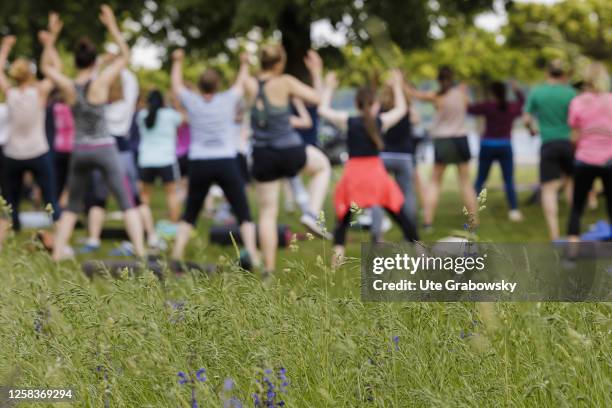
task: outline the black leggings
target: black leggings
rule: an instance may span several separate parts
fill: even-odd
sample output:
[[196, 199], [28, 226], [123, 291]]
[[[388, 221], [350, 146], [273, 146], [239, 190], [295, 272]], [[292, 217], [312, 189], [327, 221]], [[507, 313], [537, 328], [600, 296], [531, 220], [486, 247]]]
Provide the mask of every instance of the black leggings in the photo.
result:
[[70, 158], [71, 154], [62, 152], [55, 152], [54, 157], [56, 177], [56, 190], [58, 197], [61, 195], [67, 183], [69, 171]]
[[19, 205], [22, 193], [24, 174], [28, 171], [32, 172], [35, 181], [41, 189], [44, 202], [52, 205], [53, 213], [53, 218], [55, 222], [59, 219], [61, 212], [57, 200], [55, 181], [55, 175], [51, 156], [48, 152], [38, 157], [32, 159], [18, 160], [5, 157], [4, 159], [2, 176], [3, 180], [2, 185], [3, 189], [2, 194], [12, 209], [12, 221], [13, 227], [17, 232], [22, 228], [19, 219]]
[[238, 163], [235, 158], [222, 159], [190, 160], [188, 166], [188, 193], [185, 211], [182, 220], [194, 226], [210, 188], [213, 183], [218, 184], [223, 191], [240, 225], [244, 222], [251, 221], [251, 217], [247, 198], [245, 190], [245, 184], [241, 175]]
[[[400, 226], [405, 240], [411, 242], [418, 241], [418, 236], [415, 224], [413, 222], [409, 216], [405, 206], [402, 206], [399, 213], [395, 213], [387, 208], [385, 209], [391, 218]], [[349, 210], [342, 220], [337, 219], [334, 235], [334, 244], [344, 246], [346, 241], [346, 234], [351, 222], [351, 213]]]
[[574, 172], [574, 183], [573, 202], [569, 220], [568, 231], [569, 235], [580, 235], [580, 219], [583, 213], [587, 201], [588, 195], [592, 188], [594, 181], [597, 177], [601, 178], [604, 186], [604, 191], [607, 203], [607, 211], [610, 222], [612, 222], [612, 166], [609, 165], [604, 167], [587, 165], [583, 163], [575, 165]]

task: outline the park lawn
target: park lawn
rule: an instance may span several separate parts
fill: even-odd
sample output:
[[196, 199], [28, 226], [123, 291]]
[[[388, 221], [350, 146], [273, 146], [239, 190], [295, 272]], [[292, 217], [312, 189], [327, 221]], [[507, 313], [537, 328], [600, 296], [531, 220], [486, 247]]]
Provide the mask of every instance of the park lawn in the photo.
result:
[[[73, 261], [54, 266], [26, 231], [10, 243], [0, 258], [0, 384], [23, 386], [74, 387], [77, 397], [74, 406], [147, 407], [191, 406], [191, 383], [179, 384], [177, 372], [194, 373], [201, 368], [206, 369], [206, 381], [195, 380], [192, 387], [200, 407], [233, 407], [238, 399], [245, 406], [253, 406], [253, 393], [262, 401], [269, 387], [263, 376], [275, 384], [275, 403], [291, 407], [569, 406], [612, 406], [610, 366], [611, 309], [609, 304], [527, 303], [476, 304], [472, 303], [364, 303], [359, 299], [359, 259], [350, 259], [344, 267], [333, 273], [328, 268], [331, 245], [318, 240], [298, 242], [293, 249], [280, 251], [276, 279], [262, 282], [257, 276], [237, 270], [232, 264], [233, 249], [206, 245], [209, 221], [203, 221], [189, 250], [189, 259], [224, 265], [220, 274], [211, 277], [192, 274], [160, 281], [152, 275], [88, 280]], [[482, 213], [479, 237], [496, 242], [546, 242], [547, 234], [540, 207], [522, 206], [527, 220], [520, 225], [506, 222], [507, 209], [496, 169], [492, 175], [486, 208]], [[427, 242], [447, 236], [465, 224], [452, 176], [448, 174], [434, 232], [421, 238]], [[349, 237], [348, 256], [359, 257], [359, 241], [369, 239], [367, 232], [355, 230]], [[533, 168], [519, 169], [518, 183], [528, 185], [537, 182]], [[602, 209], [586, 214], [584, 225], [604, 217]], [[301, 232], [295, 218], [282, 213], [281, 220]], [[400, 235], [395, 227], [385, 238], [396, 241]], [[289, 383], [282, 387], [281, 368], [285, 369]], [[231, 391], [223, 387], [226, 378], [234, 379]], [[562, 229], [565, 224], [567, 209], [562, 205]], [[521, 192], [521, 204], [530, 193]], [[334, 221], [328, 216], [327, 225], [331, 229]], [[164, 197], [156, 197], [156, 209]], [[332, 214], [329, 201], [326, 214]]]

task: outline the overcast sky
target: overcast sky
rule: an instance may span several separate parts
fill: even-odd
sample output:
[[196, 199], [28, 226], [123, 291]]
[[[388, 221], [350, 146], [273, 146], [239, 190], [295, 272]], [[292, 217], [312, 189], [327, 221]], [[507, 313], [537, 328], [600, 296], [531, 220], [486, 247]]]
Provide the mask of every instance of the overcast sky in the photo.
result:
[[[163, 50], [149, 44], [144, 40], [139, 40], [133, 49], [132, 58], [133, 66], [156, 69], [160, 67], [161, 63], [160, 58], [160, 54]], [[313, 23], [311, 27], [311, 36], [315, 45], [328, 43], [337, 46], [341, 46], [346, 42], [346, 38], [344, 34], [334, 29], [329, 20], [320, 20]], [[475, 23], [477, 26], [490, 31], [497, 31], [506, 21], [507, 17], [501, 1], [497, 1], [494, 7], [494, 11], [482, 13], [476, 17]], [[520, 3], [537, 3], [552, 4], [561, 0], [514, 0]]]

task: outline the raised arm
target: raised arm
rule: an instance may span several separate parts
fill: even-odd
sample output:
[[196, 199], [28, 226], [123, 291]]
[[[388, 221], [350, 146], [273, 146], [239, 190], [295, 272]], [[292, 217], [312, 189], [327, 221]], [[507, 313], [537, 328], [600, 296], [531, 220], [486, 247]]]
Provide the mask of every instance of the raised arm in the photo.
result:
[[250, 77], [249, 67], [248, 54], [244, 53], [240, 55], [240, 66], [238, 74], [234, 83], [233, 88], [242, 95], [248, 95], [247, 85], [251, 76]]
[[296, 98], [292, 98], [292, 103], [298, 115], [291, 115], [290, 120], [291, 126], [295, 129], [310, 129], [313, 125], [312, 119], [304, 103], [301, 99]]
[[311, 87], [305, 84], [294, 77], [289, 75], [285, 75], [285, 78], [288, 82], [291, 95], [303, 100], [307, 103], [314, 105], [319, 105], [321, 101], [322, 83], [323, 62], [319, 54], [312, 50], [310, 50], [304, 60], [304, 62], [311, 75], [313, 86]]
[[525, 102], [525, 96], [519, 85], [516, 81], [512, 80], [510, 83], [510, 85], [513, 91], [516, 98], [516, 100], [520, 107], [522, 108]]
[[[61, 71], [64, 68], [60, 57], [55, 45], [63, 27], [63, 23], [56, 12], [50, 12], [49, 15], [48, 28], [46, 32], [45, 31], [39, 32], [39, 40], [43, 46], [43, 52], [41, 56], [41, 65], [45, 65], [53, 67]], [[48, 40], [54, 47], [46, 47], [44, 46]], [[48, 39], [43, 38], [48, 35]]]
[[185, 55], [184, 50], [180, 49], [176, 49], [172, 54], [171, 81], [171, 88], [174, 95], [180, 101], [180, 94], [184, 88], [183, 77], [183, 63]]
[[[50, 11], [48, 21], [48, 31], [43, 31], [39, 32], [39, 40], [43, 46], [43, 51], [41, 57], [41, 66], [48, 66], [61, 72], [63, 68], [63, 64], [55, 46], [55, 45], [63, 27], [63, 23], [58, 14]], [[38, 83], [41, 104], [46, 105], [48, 97], [54, 86], [54, 81], [51, 79], [46, 77]], [[54, 46], [48, 47], [44, 45], [49, 42]]]
[[16, 41], [16, 36], [7, 36], [2, 39], [0, 47], [0, 90], [4, 93], [6, 93], [10, 86], [9, 82], [5, 74], [4, 69], [9, 56], [10, 52]]
[[387, 112], [382, 113], [380, 116], [382, 123], [382, 130], [385, 132], [396, 124], [407, 114], [408, 110], [407, 103], [404, 94], [403, 85], [404, 81], [401, 72], [397, 70], [392, 71], [391, 85], [393, 90], [394, 100], [394, 108]]
[[41, 70], [45, 77], [58, 87], [68, 105], [72, 105], [76, 98], [76, 97], [73, 81], [61, 72], [61, 63], [59, 67], [54, 61], [53, 55], [57, 55], [57, 51], [55, 48], [55, 41], [58, 35], [54, 36], [48, 31], [41, 31], [39, 34], [39, 40], [43, 46], [43, 55], [41, 61]]
[[328, 121], [340, 130], [342, 131], [346, 131], [348, 124], [348, 120], [349, 116], [347, 112], [338, 111], [331, 108], [331, 103], [334, 91], [337, 87], [338, 83], [337, 78], [334, 72], [327, 73], [325, 80], [325, 85], [321, 99], [321, 103], [318, 108], [319, 115]]
[[437, 103], [438, 97], [436, 92], [432, 91], [420, 91], [413, 87], [409, 86], [407, 89], [409, 94], [412, 98], [418, 99], [422, 101], [433, 103]]
[[[105, 102], [108, 96], [108, 91], [111, 85], [120, 74], [122, 70], [128, 66], [130, 58], [130, 49], [119, 28], [113, 10], [107, 5], [101, 5], [100, 19], [107, 29], [114, 41], [119, 47], [120, 53], [110, 64], [100, 71], [99, 75], [92, 83], [90, 93], [90, 97], [101, 103]], [[103, 100], [98, 101], [98, 97]], [[95, 93], [99, 95], [94, 96]]]

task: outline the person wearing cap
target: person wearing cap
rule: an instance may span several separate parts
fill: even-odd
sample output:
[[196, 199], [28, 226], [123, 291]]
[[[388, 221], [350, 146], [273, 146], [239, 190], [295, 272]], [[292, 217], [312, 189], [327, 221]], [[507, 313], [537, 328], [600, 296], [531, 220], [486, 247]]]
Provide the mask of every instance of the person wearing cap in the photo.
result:
[[572, 187], [571, 177], [573, 173], [574, 154], [571, 139], [571, 130], [568, 124], [568, 112], [570, 103], [576, 95], [576, 91], [567, 84], [565, 65], [559, 60], [554, 60], [549, 65], [547, 71], [547, 78], [544, 83], [535, 87], [529, 94], [524, 111], [524, 122], [533, 137], [537, 135], [536, 122], [539, 128], [539, 132], [542, 143], [540, 154], [540, 167], [541, 201], [551, 240], [559, 240], [558, 201], [557, 195], [560, 189], [565, 185], [568, 202], [571, 201]]

